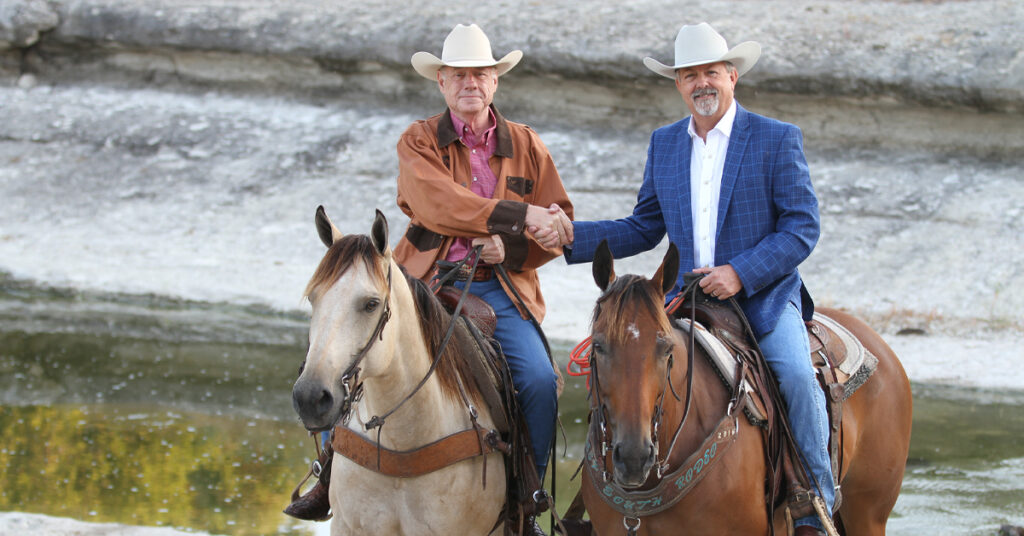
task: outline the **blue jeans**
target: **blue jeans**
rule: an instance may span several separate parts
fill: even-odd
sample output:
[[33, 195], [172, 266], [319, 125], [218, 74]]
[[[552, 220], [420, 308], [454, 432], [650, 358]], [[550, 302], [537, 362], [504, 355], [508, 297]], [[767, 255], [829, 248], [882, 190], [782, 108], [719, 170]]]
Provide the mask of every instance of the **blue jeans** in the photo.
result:
[[[554, 435], [557, 406], [557, 380], [540, 334], [531, 321], [523, 319], [497, 279], [486, 281], [472, 282], [469, 293], [479, 296], [493, 308], [497, 318], [495, 338], [500, 344], [508, 363], [519, 403], [529, 431], [539, 477], [543, 483], [549, 452]], [[455, 287], [464, 288], [464, 282], [455, 282]]]
[[[808, 465], [807, 469], [819, 488], [827, 508], [831, 513], [835, 500], [834, 480], [828, 448], [829, 427], [824, 395], [816, 379], [814, 369], [809, 359], [809, 343], [804, 322], [797, 307], [790, 302], [784, 310], [775, 329], [762, 337], [758, 342], [767, 362], [777, 379], [797, 446]], [[808, 525], [823, 529], [817, 517], [812, 516], [795, 520], [795, 526]]]

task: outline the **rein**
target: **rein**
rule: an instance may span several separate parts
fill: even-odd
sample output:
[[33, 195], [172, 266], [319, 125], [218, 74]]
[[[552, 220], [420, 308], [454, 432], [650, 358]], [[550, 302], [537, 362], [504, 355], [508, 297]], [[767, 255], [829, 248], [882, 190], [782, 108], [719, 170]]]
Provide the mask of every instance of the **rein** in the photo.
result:
[[[399, 409], [415, 395], [425, 384], [435, 371], [454, 332], [465, 297], [472, 282], [470, 279], [466, 284], [461, 297], [453, 313], [444, 337], [427, 372], [413, 390], [400, 401], [397, 405], [382, 415], [374, 416], [364, 425], [366, 430], [378, 429], [378, 437], [380, 433], [379, 428], [383, 426], [387, 418]], [[472, 253], [476, 253], [472, 268], [475, 272], [479, 259], [479, 251], [482, 247], [477, 245]], [[469, 403], [470, 412], [475, 426], [477, 415], [475, 408]], [[468, 403], [460, 380], [460, 390], [464, 400]], [[389, 266], [388, 282], [389, 286], [389, 298], [391, 281]], [[360, 354], [356, 362], [361, 359], [368, 347]], [[465, 263], [469, 256], [459, 262]], [[388, 305], [387, 310], [390, 316], [390, 309]], [[373, 338], [368, 345], [373, 343]], [[383, 328], [382, 324], [379, 329]]]
[[[434, 373], [452, 336], [471, 282], [467, 282], [459, 301], [454, 310], [446, 332], [427, 372], [415, 387], [395, 406], [383, 414], [373, 416], [363, 425], [367, 431], [377, 427], [377, 440], [375, 444], [376, 464], [369, 462], [366, 452], [370, 443], [346, 428], [353, 408], [363, 394], [362, 384], [358, 379], [361, 363], [375, 342], [383, 338], [382, 331], [391, 316], [390, 302], [392, 281], [390, 264], [387, 275], [388, 291], [384, 309], [374, 331], [355, 359], [342, 376], [341, 380], [348, 393], [342, 404], [342, 424], [336, 426], [332, 435], [332, 445], [335, 451], [369, 469], [385, 474], [402, 477], [412, 476], [408, 471], [418, 471], [422, 474], [434, 471], [468, 458], [508, 449], [493, 430], [485, 430], [478, 424], [478, 412], [470, 400], [461, 378], [457, 378], [460, 394], [468, 409], [473, 428], [448, 436], [426, 446], [406, 452], [398, 452], [385, 449], [380, 442], [381, 430], [387, 419], [413, 397], [426, 383]], [[467, 255], [456, 267], [461, 267], [469, 260]], [[473, 264], [474, 271], [479, 260], [478, 253]], [[486, 461], [485, 457], [484, 483], [486, 487]], [[479, 245], [474, 252], [479, 253]]]

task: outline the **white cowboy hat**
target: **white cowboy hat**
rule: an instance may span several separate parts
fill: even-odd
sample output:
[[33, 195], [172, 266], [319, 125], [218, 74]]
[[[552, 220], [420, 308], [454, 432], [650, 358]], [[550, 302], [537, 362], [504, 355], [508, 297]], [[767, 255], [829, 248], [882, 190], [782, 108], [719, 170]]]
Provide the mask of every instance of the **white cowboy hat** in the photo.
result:
[[644, 57], [643, 64], [657, 74], [674, 79], [676, 70], [681, 68], [725, 61], [731, 62], [736, 68], [740, 76], [749, 71], [757, 61], [761, 52], [761, 46], [753, 41], [746, 41], [729, 50], [725, 39], [706, 22], [695, 25], [685, 25], [679, 30], [675, 42], [675, 66], [664, 65], [650, 57]]
[[438, 70], [443, 66], [458, 67], [496, 67], [498, 77], [510, 70], [521, 60], [523, 53], [519, 50], [511, 51], [500, 60], [494, 60], [489, 40], [479, 26], [472, 24], [468, 26], [459, 24], [449, 33], [444, 42], [441, 59], [429, 53], [421, 51], [414, 54], [411, 59], [412, 66], [423, 77], [435, 81]]

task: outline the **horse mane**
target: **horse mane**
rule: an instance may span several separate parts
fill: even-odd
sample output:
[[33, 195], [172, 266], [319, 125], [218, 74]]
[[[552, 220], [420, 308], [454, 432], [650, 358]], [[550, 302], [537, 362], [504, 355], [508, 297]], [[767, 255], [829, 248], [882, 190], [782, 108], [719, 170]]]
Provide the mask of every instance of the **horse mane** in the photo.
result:
[[626, 320], [638, 318], [642, 308], [658, 323], [658, 329], [667, 336], [674, 332], [668, 316], [664, 311], [663, 296], [655, 289], [655, 285], [650, 280], [638, 275], [628, 274], [616, 278], [599, 298], [595, 307], [591, 325], [596, 326], [605, 308], [610, 312], [610, 316], [603, 319], [604, 334], [609, 338], [609, 342], [623, 344], [627, 343], [627, 337], [632, 338], [628, 331], [633, 322]]
[[453, 400], [460, 400], [459, 378], [463, 379], [466, 395], [472, 400], [478, 402], [482, 397], [469, 366], [469, 359], [477, 359], [477, 356], [469, 355], [467, 348], [460, 339], [457, 327], [441, 356], [436, 357], [452, 317], [435, 295], [422, 280], [408, 275], [403, 266], [402, 271], [412, 291], [422, 332], [432, 359], [441, 359], [437, 366], [435, 373], [438, 377], [443, 393]]
[[[306, 287], [304, 296], [310, 298], [337, 281], [359, 259], [370, 268], [374, 276], [381, 280], [387, 278], [386, 267], [379, 261], [380, 255], [368, 235], [346, 235], [329, 247]], [[412, 292], [421, 330], [432, 360], [437, 359], [437, 354], [451, 318], [441, 303], [421, 280], [410, 276], [400, 268]], [[452, 400], [459, 400], [459, 377], [463, 378], [467, 396], [477, 402], [481, 397], [475, 381], [465, 381], [473, 378], [467, 360], [476, 356], [469, 356], [455, 333], [445, 348], [435, 371], [443, 393]]]

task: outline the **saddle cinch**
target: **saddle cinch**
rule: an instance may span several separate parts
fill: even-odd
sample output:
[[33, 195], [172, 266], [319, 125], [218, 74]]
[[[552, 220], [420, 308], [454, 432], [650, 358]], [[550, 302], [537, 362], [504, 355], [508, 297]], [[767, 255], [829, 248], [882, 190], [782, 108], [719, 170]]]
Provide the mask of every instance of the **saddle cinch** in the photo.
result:
[[[842, 403], [868, 380], [877, 368], [878, 359], [868, 351], [852, 333], [833, 319], [816, 312], [807, 326], [810, 345], [810, 358], [817, 372], [817, 377], [825, 394], [830, 426], [829, 448], [833, 473], [838, 483], [840, 475]], [[693, 314], [694, 339], [707, 353], [715, 371], [727, 389], [735, 389], [735, 370], [746, 360], [761, 359], [744, 326], [744, 320], [730, 304], [710, 298], [697, 291], [694, 303], [685, 299], [673, 313], [676, 327], [689, 337], [691, 322], [689, 316]], [[754, 376], [757, 367], [747, 367], [748, 374], [740, 380], [747, 384], [742, 386], [744, 413], [750, 423], [766, 429], [775, 403], [764, 391], [775, 391], [764, 388], [763, 379]], [[806, 491], [808, 485], [802, 473], [792, 468], [800, 464], [785, 461], [786, 478], [791, 488], [798, 481], [802, 490], [789, 490], [789, 506], [794, 519], [813, 514], [813, 509]], [[837, 489], [836, 505], [837, 509], [842, 498]]]

